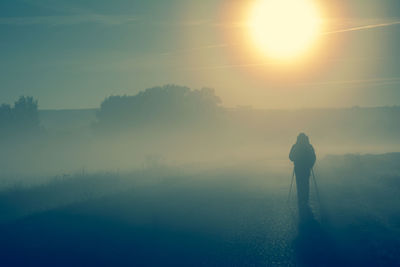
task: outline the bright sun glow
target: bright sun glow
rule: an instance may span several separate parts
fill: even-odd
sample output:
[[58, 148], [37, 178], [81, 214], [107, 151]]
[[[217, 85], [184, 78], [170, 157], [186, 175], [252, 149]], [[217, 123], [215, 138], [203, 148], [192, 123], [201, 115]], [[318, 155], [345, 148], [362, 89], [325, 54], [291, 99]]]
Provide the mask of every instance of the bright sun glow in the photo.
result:
[[320, 15], [314, 3], [310, 0], [256, 0], [250, 12], [249, 24], [249, 28], [252, 39], [261, 52], [267, 56], [274, 59], [289, 61], [301, 56], [309, 50], [318, 37], [320, 30]]

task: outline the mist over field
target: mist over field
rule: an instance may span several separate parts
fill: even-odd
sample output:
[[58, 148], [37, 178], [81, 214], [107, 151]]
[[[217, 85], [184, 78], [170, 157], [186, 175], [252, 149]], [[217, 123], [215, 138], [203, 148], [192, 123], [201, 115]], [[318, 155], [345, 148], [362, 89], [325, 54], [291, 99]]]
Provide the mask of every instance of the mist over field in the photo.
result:
[[392, 107], [327, 109], [275, 110], [262, 110], [249, 107], [225, 108], [212, 89], [189, 90], [189, 88], [172, 85], [148, 89], [134, 96], [113, 96], [106, 99], [99, 109], [83, 110], [37, 110], [38, 121], [35, 126], [25, 125], [26, 118], [21, 122], [22, 126], [2, 133], [1, 170], [3, 174], [21, 174], [56, 175], [82, 171], [129, 171], [146, 168], [151, 164], [175, 167], [189, 166], [193, 168], [228, 166], [234, 166], [238, 164], [252, 164], [267, 165], [271, 168], [289, 168], [288, 153], [299, 132], [307, 132], [315, 146], [319, 159], [331, 154], [375, 154], [399, 151], [399, 141], [400, 127], [397, 122], [400, 115], [400, 108], [396, 106]]
[[[1, 111], [0, 193], [1, 255], [4, 265], [17, 266], [32, 263], [49, 266], [125, 265], [310, 266], [336, 266], [399, 265], [399, 227], [400, 157], [399, 150], [399, 107], [281, 110], [262, 110], [249, 107], [226, 108], [211, 88], [193, 90], [186, 87], [169, 85], [148, 89], [131, 96], [112, 96], [104, 100], [98, 109], [78, 110], [40, 110], [35, 98], [21, 97], [15, 104], [2, 106]], [[313, 212], [312, 220], [306, 225], [300, 224], [296, 206], [296, 193], [288, 196], [293, 168], [288, 158], [290, 148], [301, 130], [308, 134], [317, 154], [315, 170], [317, 187], [312, 182], [310, 206]]]
[[351, 266], [400, 266], [400, 0], [167, 0], [0, 0], [0, 267], [174, 266], [298, 266], [302, 267]]

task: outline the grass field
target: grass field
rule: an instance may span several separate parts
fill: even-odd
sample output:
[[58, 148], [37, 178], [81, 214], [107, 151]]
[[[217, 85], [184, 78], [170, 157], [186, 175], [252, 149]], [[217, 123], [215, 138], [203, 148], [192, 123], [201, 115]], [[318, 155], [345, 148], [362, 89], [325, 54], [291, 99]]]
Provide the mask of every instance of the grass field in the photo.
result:
[[126, 174], [109, 173], [93, 174], [79, 174], [51, 179], [41, 184], [3, 188], [0, 195], [1, 227], [1, 253], [2, 265], [69, 266], [161, 265], [292, 266], [350, 265], [367, 266], [384, 266], [400, 264], [400, 179], [399, 154], [360, 156], [354, 155], [325, 157], [316, 168], [317, 179], [321, 196], [321, 205], [317, 201], [314, 188], [312, 188], [311, 206], [315, 217], [305, 223], [299, 223], [294, 195], [287, 203], [291, 172], [270, 172], [266, 169], [253, 170], [244, 166], [188, 172], [183, 169], [149, 169]]

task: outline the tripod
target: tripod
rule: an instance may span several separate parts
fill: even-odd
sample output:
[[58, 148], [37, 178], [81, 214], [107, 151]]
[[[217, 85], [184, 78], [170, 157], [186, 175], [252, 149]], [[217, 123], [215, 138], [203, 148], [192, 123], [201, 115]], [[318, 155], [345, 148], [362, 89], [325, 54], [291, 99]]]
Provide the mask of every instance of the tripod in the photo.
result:
[[[311, 169], [311, 174], [315, 189], [317, 197], [317, 199], [319, 203], [320, 206], [321, 204], [320, 196], [315, 174], [314, 169]], [[293, 169], [292, 177], [291, 182], [290, 188], [288, 196], [288, 198], [287, 203], [288, 201], [289, 203], [292, 192], [292, 191], [295, 175], [295, 170]]]

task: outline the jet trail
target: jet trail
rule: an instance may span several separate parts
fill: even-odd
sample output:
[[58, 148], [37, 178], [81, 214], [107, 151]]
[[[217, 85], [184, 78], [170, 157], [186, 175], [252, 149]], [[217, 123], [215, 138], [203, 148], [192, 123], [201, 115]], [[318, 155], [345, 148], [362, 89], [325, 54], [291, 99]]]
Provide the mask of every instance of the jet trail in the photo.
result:
[[375, 24], [362, 26], [350, 28], [339, 30], [332, 31], [328, 32], [322, 33], [323, 35], [339, 33], [343, 33], [347, 32], [365, 30], [379, 28], [391, 26], [400, 24], [400, 21], [394, 21], [396, 22], [385, 23]]
[[[393, 22], [383, 23], [367, 25], [362, 26], [343, 29], [337, 30], [321, 33], [321, 35], [327, 35], [331, 34], [344, 33], [348, 32], [365, 30], [372, 29], [387, 27], [396, 25], [400, 25], [400, 21], [395, 21]], [[192, 52], [208, 49], [215, 49], [229, 47], [233, 46], [237, 46], [240, 44], [234, 44], [224, 43], [226, 44], [221, 44], [209, 45], [192, 48], [180, 50], [170, 51], [162, 53], [162, 55], [170, 55], [179, 53]], [[228, 66], [222, 66], [222, 68], [225, 67], [230, 67]]]

